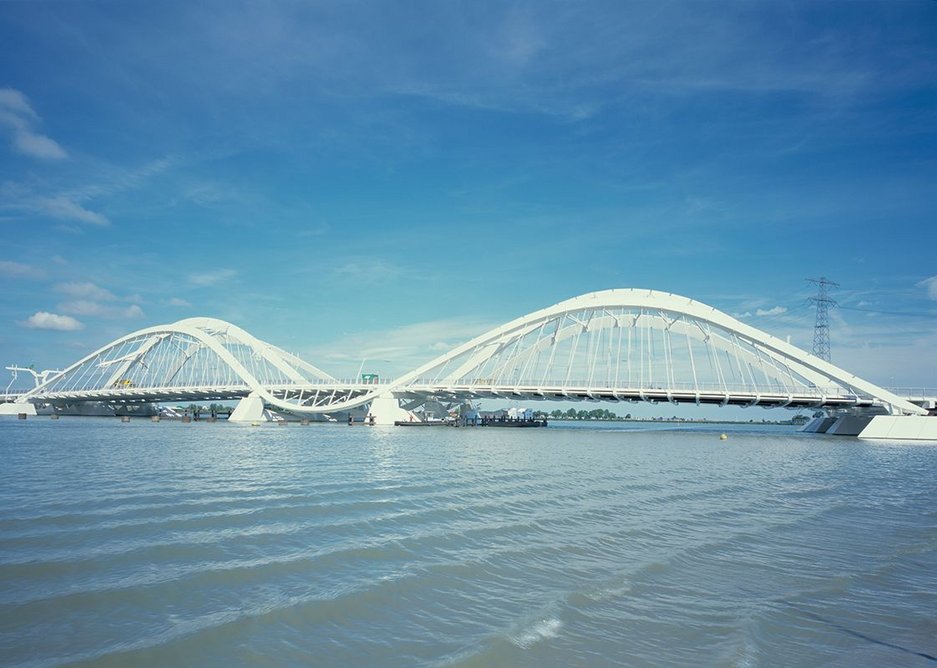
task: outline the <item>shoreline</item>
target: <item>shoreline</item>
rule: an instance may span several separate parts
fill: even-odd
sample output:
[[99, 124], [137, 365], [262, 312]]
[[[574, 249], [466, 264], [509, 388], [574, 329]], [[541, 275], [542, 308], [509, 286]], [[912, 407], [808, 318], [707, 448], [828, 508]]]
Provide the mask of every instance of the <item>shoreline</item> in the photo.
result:
[[690, 419], [654, 418], [638, 418], [610, 420], [606, 419], [590, 419], [582, 420], [574, 418], [555, 418], [547, 416], [548, 422], [578, 422], [587, 423], [591, 422], [616, 423], [658, 423], [681, 424], [699, 424], [722, 425], [730, 424], [735, 425], [750, 425], [754, 424], [763, 425], [794, 426], [801, 426], [800, 423], [789, 421], [765, 421], [743, 420], [724, 420]]

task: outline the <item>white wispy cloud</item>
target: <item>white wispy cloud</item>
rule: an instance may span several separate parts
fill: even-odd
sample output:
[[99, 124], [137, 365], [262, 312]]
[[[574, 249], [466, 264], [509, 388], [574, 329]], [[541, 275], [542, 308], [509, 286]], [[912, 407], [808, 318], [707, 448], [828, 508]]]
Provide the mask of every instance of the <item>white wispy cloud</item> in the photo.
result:
[[55, 197], [35, 199], [35, 210], [40, 213], [59, 220], [74, 221], [100, 226], [107, 226], [111, 223], [106, 216], [88, 209], [78, 202], [64, 195], [60, 195]]
[[834, 106], [846, 106], [865, 95], [933, 77], [934, 67], [923, 57], [884, 56], [874, 46], [875, 34], [868, 40], [851, 40], [849, 23], [819, 32], [808, 28], [797, 41], [775, 27], [787, 18], [779, 9], [753, 13], [742, 3], [722, 3], [718, 12], [703, 4], [621, 3], [613, 10], [564, 4], [546, 12], [524, 14], [513, 8], [487, 8], [482, 30], [455, 26], [456, 21], [472, 22], [473, 7], [435, 17], [446, 44], [426, 40], [423, 47], [437, 56], [432, 66], [417, 70], [391, 52], [380, 62], [378, 49], [408, 51], [397, 40], [406, 40], [408, 27], [402, 27], [398, 36], [372, 40], [375, 86], [396, 93], [434, 99], [446, 105], [540, 113], [576, 121], [639, 98], [644, 105], [655, 99], [730, 93], [755, 94], [794, 93]]
[[9, 88], [0, 88], [0, 107], [20, 115], [35, 119], [38, 118], [24, 94], [17, 90]]
[[163, 157], [145, 162], [137, 166], [131, 166], [115, 164], [97, 164], [95, 168], [94, 181], [83, 185], [74, 187], [56, 195], [53, 199], [62, 199], [72, 202], [85, 202], [113, 196], [121, 193], [138, 189], [152, 179], [164, 173], [180, 162], [178, 156], [167, 155]]
[[320, 237], [329, 234], [331, 231], [331, 226], [326, 223], [309, 223], [303, 229], [296, 233], [297, 236], [301, 238], [314, 237]]
[[55, 330], [62, 331], [75, 331], [83, 329], [84, 325], [79, 321], [72, 317], [43, 311], [39, 311], [20, 324], [30, 328]]
[[142, 317], [145, 315], [141, 307], [137, 304], [133, 304], [123, 309], [119, 317], [128, 318], [137, 318]]
[[81, 227], [65, 223], [80, 223], [101, 227], [110, 226], [110, 221], [106, 216], [90, 209], [83, 203], [87, 198], [79, 193], [44, 195], [33, 192], [31, 187], [21, 183], [5, 182], [0, 185], [0, 210], [4, 209], [28, 215], [65, 221], [55, 229], [75, 233], [82, 233]]
[[42, 159], [51, 160], [60, 160], [68, 157], [66, 151], [55, 141], [47, 136], [27, 130], [19, 130], [14, 132], [13, 141], [13, 146], [22, 154]]
[[143, 317], [144, 313], [141, 307], [136, 304], [125, 307], [103, 304], [94, 301], [86, 300], [70, 300], [57, 305], [59, 309], [66, 313], [82, 316], [100, 317], [112, 319], [129, 319]]
[[193, 305], [184, 299], [173, 297], [166, 301], [166, 304], [170, 306], [181, 307], [190, 307]]
[[237, 275], [237, 271], [229, 268], [208, 271], [190, 274], [188, 278], [190, 283], [195, 286], [202, 287], [213, 286], [233, 278]]
[[79, 282], [68, 282], [58, 283], [52, 287], [56, 292], [80, 299], [100, 301], [112, 301], [118, 298], [110, 291], [91, 282]]
[[460, 317], [418, 323], [376, 331], [349, 332], [333, 342], [305, 349], [302, 356], [309, 362], [337, 375], [352, 375], [364, 357], [366, 370], [396, 375], [406, 372], [430, 360], [481, 333], [492, 328], [494, 324], [470, 318]]
[[756, 309], [755, 315], [760, 317], [780, 315], [786, 313], [788, 309], [786, 307], [778, 305], [768, 309]]
[[[141, 301], [139, 294], [125, 297], [119, 297], [109, 290], [89, 281], [71, 281], [58, 283], [53, 286], [53, 291], [71, 298], [59, 304], [58, 309], [63, 312], [71, 315], [112, 319], [129, 319], [143, 317], [144, 312], [137, 302]], [[134, 302], [127, 306], [115, 305], [114, 301]]]
[[43, 160], [61, 160], [68, 157], [67, 152], [54, 140], [47, 136], [36, 131], [33, 126], [40, 120], [38, 116], [32, 108], [26, 96], [20, 91], [9, 88], [1, 88], [0, 93], [0, 125], [6, 126], [10, 132], [12, 146], [18, 153]]
[[937, 300], [937, 276], [933, 276], [917, 283], [917, 287], [921, 287], [925, 289], [930, 299]]
[[405, 268], [385, 260], [374, 258], [356, 258], [345, 262], [335, 267], [332, 272], [341, 280], [353, 280], [363, 283], [381, 283], [398, 279], [404, 276], [408, 272]]
[[13, 261], [0, 261], [0, 275], [6, 278], [23, 279], [40, 279], [46, 276], [46, 272], [40, 268], [34, 266]]

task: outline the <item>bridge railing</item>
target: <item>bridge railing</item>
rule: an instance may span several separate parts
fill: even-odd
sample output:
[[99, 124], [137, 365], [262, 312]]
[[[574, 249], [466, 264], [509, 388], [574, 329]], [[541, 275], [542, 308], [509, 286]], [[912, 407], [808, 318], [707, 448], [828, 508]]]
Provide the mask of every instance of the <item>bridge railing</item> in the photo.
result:
[[924, 387], [900, 387], [894, 388], [890, 387], [885, 389], [900, 397], [917, 398], [937, 398], [937, 387], [930, 388]]
[[527, 389], [532, 388], [555, 389], [626, 390], [638, 392], [723, 393], [770, 394], [818, 397], [856, 397], [855, 393], [838, 386], [819, 387], [770, 385], [754, 386], [749, 383], [677, 383], [624, 384], [619, 382], [578, 379], [522, 379], [482, 379], [465, 379], [454, 381], [435, 379], [417, 379], [407, 386], [432, 387], [523, 388]]

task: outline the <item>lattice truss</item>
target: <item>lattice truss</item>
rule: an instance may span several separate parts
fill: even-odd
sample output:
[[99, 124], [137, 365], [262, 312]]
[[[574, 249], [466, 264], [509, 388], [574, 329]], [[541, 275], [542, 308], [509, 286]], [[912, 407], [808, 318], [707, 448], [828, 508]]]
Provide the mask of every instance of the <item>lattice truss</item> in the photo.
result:
[[211, 388], [283, 388], [331, 380], [329, 375], [292, 354], [257, 339], [239, 328], [219, 320], [198, 318], [181, 321], [167, 327], [142, 330], [114, 342], [83, 359], [46, 384], [42, 390], [47, 394], [69, 393], [110, 390], [159, 389], [200, 387]]

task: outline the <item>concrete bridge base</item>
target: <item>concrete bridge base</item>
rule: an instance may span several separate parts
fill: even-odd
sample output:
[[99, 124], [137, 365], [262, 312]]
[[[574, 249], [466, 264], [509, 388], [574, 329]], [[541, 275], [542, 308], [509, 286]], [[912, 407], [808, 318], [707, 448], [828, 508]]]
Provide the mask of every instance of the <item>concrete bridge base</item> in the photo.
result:
[[830, 426], [826, 433], [837, 435], [850, 436], [858, 436], [869, 424], [874, 419], [873, 416], [843, 416], [836, 419], [833, 425]]
[[902, 416], [880, 415], [873, 418], [868, 426], [859, 434], [859, 438], [867, 439], [909, 440], [918, 441], [937, 441], [937, 416]]
[[866, 416], [849, 416], [821, 417], [814, 419], [803, 427], [801, 431], [811, 433], [822, 433], [846, 436], [857, 436], [864, 439], [880, 439], [937, 441], [937, 416], [896, 416], [888, 415]]
[[811, 433], [822, 433], [846, 436], [858, 436], [867, 426], [872, 420], [873, 416], [865, 416], [845, 415], [843, 416], [828, 416], [815, 418], [805, 425], [800, 431]]
[[0, 403], [0, 415], [15, 415], [25, 414], [31, 416], [37, 415], [35, 407], [32, 403], [27, 402], [21, 403], [15, 403], [8, 402], [4, 403]]
[[240, 400], [235, 408], [231, 413], [228, 419], [229, 422], [264, 422], [268, 420], [265, 414], [263, 401], [257, 393], [252, 392], [250, 395]]
[[413, 414], [409, 411], [400, 407], [399, 402], [392, 394], [388, 393], [375, 398], [371, 403], [368, 414], [374, 417], [374, 424], [381, 425], [393, 425], [395, 421], [407, 421], [413, 419]]
[[823, 416], [825, 417], [816, 417], [802, 427], [799, 431], [809, 433], [826, 433], [832, 425], [836, 422], [836, 418]]

